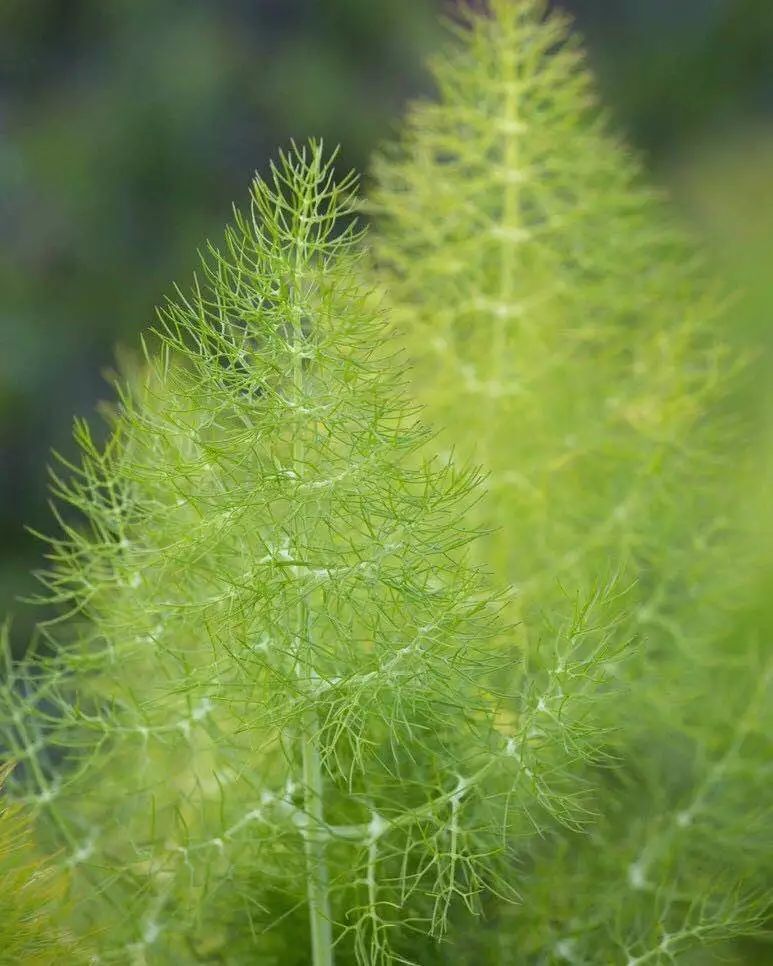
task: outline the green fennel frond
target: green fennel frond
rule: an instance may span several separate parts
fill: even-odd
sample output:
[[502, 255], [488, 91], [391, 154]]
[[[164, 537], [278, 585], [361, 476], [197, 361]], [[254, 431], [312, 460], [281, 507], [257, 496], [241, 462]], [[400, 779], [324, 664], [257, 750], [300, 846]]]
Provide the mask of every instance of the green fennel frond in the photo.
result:
[[103, 446], [83, 421], [75, 424], [80, 457], [52, 475], [60, 534], [50, 539], [44, 597], [60, 615], [40, 626], [37, 650], [22, 664], [9, 662], [2, 689], [0, 728], [18, 764], [13, 791], [35, 809], [50, 847], [62, 848], [82, 929], [99, 926], [100, 963], [315, 962], [369, 963], [423, 961], [459, 910], [477, 911], [488, 895], [517, 898], [517, 865], [548, 824], [581, 824], [586, 804], [572, 773], [594, 757], [599, 735], [585, 723], [590, 692], [602, 688], [613, 656], [605, 629], [586, 608], [545, 642], [553, 663], [540, 679], [517, 680], [500, 607], [469, 558], [471, 505], [480, 497], [478, 473], [426, 455], [431, 442], [405, 389], [402, 359], [393, 356], [383, 317], [359, 282], [360, 237], [350, 218], [354, 203], [352, 177], [337, 182], [319, 143], [283, 154], [267, 181], [255, 181], [248, 213], [237, 213], [220, 249], [211, 247], [193, 289], [162, 308], [139, 375], [118, 385], [119, 401]]

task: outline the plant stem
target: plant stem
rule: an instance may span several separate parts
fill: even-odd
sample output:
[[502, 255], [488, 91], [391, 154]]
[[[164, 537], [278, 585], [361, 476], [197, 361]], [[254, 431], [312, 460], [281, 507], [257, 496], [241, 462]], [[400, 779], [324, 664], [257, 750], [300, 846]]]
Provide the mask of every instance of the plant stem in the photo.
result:
[[302, 742], [304, 801], [306, 820], [303, 831], [306, 860], [307, 886], [313, 966], [333, 966], [333, 947], [328, 874], [326, 856], [326, 838], [324, 834], [323, 781], [319, 750], [316, 743], [316, 716], [313, 711], [305, 717]]
[[[304, 844], [312, 960], [312, 966], [333, 966], [334, 961], [327, 853], [327, 836], [325, 831], [323, 774], [318, 743], [319, 722], [315, 709], [310, 707], [303, 716], [301, 737], [302, 779], [304, 794], [304, 822], [301, 828]], [[302, 205], [299, 233], [295, 251], [295, 270], [291, 285], [293, 339], [295, 350], [292, 369], [293, 393], [296, 403], [300, 403], [303, 393], [303, 358], [299, 350], [304, 341], [302, 294], [301, 290], [302, 270], [308, 256], [306, 250], [311, 186], [307, 186]], [[316, 679], [311, 642], [309, 638], [309, 611], [307, 602], [302, 598], [297, 605], [296, 669], [309, 685], [314, 685]], [[298, 432], [293, 441], [293, 468], [300, 476], [303, 472], [305, 449], [303, 436]], [[303, 534], [304, 522], [300, 515], [296, 522], [297, 533]], [[312, 172], [318, 171], [319, 157], [318, 151], [313, 160]], [[302, 651], [307, 652], [301, 661]]]
[[504, 195], [500, 223], [502, 232], [499, 279], [499, 312], [494, 321], [494, 332], [492, 340], [492, 369], [500, 383], [504, 377], [504, 368], [507, 357], [507, 313], [510, 309], [513, 297], [514, 265], [517, 247], [523, 243], [520, 220], [520, 191], [518, 186], [519, 168], [519, 150], [520, 132], [518, 79], [516, 70], [514, 49], [507, 47], [503, 54], [506, 80], [506, 90], [503, 121], [504, 125]]

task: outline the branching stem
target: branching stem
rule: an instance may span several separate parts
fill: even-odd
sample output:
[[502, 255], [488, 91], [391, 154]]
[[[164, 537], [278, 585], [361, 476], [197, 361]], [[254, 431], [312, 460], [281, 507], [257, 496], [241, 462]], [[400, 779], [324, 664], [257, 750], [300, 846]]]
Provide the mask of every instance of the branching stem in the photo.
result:
[[326, 849], [327, 837], [324, 830], [323, 779], [319, 752], [314, 731], [316, 724], [316, 714], [312, 711], [307, 714], [303, 729], [302, 752], [304, 803], [307, 820], [302, 827], [303, 831], [307, 870], [307, 885], [313, 966], [333, 966], [333, 947]]

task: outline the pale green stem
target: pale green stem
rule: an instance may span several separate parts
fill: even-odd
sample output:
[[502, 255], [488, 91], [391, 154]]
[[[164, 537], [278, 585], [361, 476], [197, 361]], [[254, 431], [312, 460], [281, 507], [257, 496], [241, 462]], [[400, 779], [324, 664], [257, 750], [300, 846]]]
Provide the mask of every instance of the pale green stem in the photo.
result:
[[492, 370], [500, 381], [504, 374], [508, 309], [513, 296], [514, 268], [514, 249], [520, 240], [520, 192], [518, 186], [519, 142], [520, 135], [518, 93], [514, 51], [508, 48], [504, 53], [506, 82], [506, 94], [503, 123], [505, 184], [501, 220], [502, 233], [500, 259], [499, 298], [499, 311], [496, 316], [492, 344]]
[[326, 855], [326, 836], [324, 828], [323, 780], [320, 756], [314, 732], [317, 723], [315, 714], [312, 710], [306, 717], [302, 742], [304, 801], [306, 820], [303, 831], [307, 871], [307, 886], [313, 966], [333, 966], [333, 945], [328, 873]]
[[[321, 759], [318, 743], [319, 724], [316, 712], [311, 707], [303, 717], [301, 738], [302, 772], [304, 795], [304, 821], [301, 827], [306, 859], [307, 890], [312, 958], [312, 966], [333, 966], [334, 962], [331, 909], [330, 905], [324, 809], [324, 786]], [[305, 237], [301, 237], [297, 243], [295, 273], [293, 281], [293, 324], [295, 347], [293, 366], [293, 389], [296, 401], [300, 402], [303, 390], [303, 358], [298, 349], [303, 340], [302, 299], [298, 297], [299, 281], [298, 270], [307, 258]], [[296, 653], [299, 660], [303, 650], [307, 652], [305, 661], [298, 661], [297, 670], [313, 688], [316, 677], [308, 641], [309, 616], [307, 603], [302, 600], [298, 603]], [[305, 454], [304, 442], [301, 433], [296, 433], [293, 445], [293, 461], [296, 472], [301, 475]], [[310, 194], [315, 188], [308, 185], [301, 210], [301, 224], [305, 225], [309, 212]], [[302, 530], [304, 522], [300, 519], [297, 529]]]
[[[504, 170], [504, 196], [502, 200], [498, 302], [493, 324], [493, 336], [491, 342], [491, 372], [495, 385], [502, 386], [507, 378], [507, 333], [514, 295], [516, 250], [522, 239], [521, 233], [519, 173], [520, 155], [520, 121], [518, 79], [514, 47], [508, 46], [503, 53], [506, 90], [502, 131], [504, 143], [502, 163]], [[487, 469], [493, 472], [502, 467], [496, 465], [496, 454], [499, 450], [495, 434], [502, 421], [498, 400], [492, 393], [486, 434], [484, 458]], [[486, 564], [494, 573], [507, 574], [509, 570], [509, 545], [503, 532], [494, 537]]]

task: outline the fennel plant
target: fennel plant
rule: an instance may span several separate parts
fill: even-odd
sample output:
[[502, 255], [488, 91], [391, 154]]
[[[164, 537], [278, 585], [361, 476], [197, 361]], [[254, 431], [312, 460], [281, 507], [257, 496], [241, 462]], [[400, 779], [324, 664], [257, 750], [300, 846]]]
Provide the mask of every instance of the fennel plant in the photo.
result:
[[[497, 615], [502, 606], [467, 559], [474, 531], [467, 522], [480, 488], [476, 473], [426, 455], [432, 443], [405, 391], [402, 361], [389, 344], [382, 315], [360, 283], [361, 240], [351, 221], [353, 179], [337, 182], [319, 143], [284, 154], [267, 181], [255, 181], [248, 213], [237, 214], [220, 250], [212, 247], [193, 288], [163, 307], [138, 376], [118, 384], [119, 398], [104, 445], [79, 421], [75, 433], [81, 458], [52, 475], [61, 533], [49, 539], [49, 569], [40, 576], [60, 616], [40, 626], [39, 647], [5, 674], [1, 720], [7, 746], [19, 762], [14, 789], [34, 811], [51, 848], [62, 848], [76, 906], [75, 927], [94, 934], [100, 963], [247, 962], [426, 962], [459, 910], [476, 911], [489, 894], [515, 899], [514, 864], [549, 826], [578, 822], [583, 804], [572, 776], [576, 761], [593, 759], [599, 736], [584, 723], [590, 694], [606, 688], [607, 630], [593, 626], [590, 607], [546, 642], [557, 668], [543, 677], [543, 691], [509, 673], [508, 631]], [[562, 704], [544, 728], [535, 727], [541, 707]]]
[[435, 66], [439, 99], [414, 108], [401, 142], [379, 158], [367, 207], [378, 219], [373, 235], [358, 234], [353, 178], [337, 183], [318, 143], [283, 154], [216, 248], [211, 246], [193, 286], [165, 304], [135, 372], [119, 382], [105, 442], [78, 420], [79, 461], [62, 460], [52, 478], [60, 533], [50, 539], [43, 600], [56, 608], [24, 662], [9, 663], [0, 690], [0, 727], [7, 752], [18, 762], [8, 785], [35, 817], [36, 837], [60, 862], [70, 886], [71, 928], [103, 963], [441, 964], [695, 963], [705, 945], [763, 933], [773, 864], [765, 813], [771, 776], [770, 660], [746, 577], [749, 553], [723, 482], [728, 449], [728, 391], [736, 367], [719, 337], [720, 302], [692, 250], [602, 117], [575, 37], [536, 0], [493, 0], [488, 14], [470, 13]]

